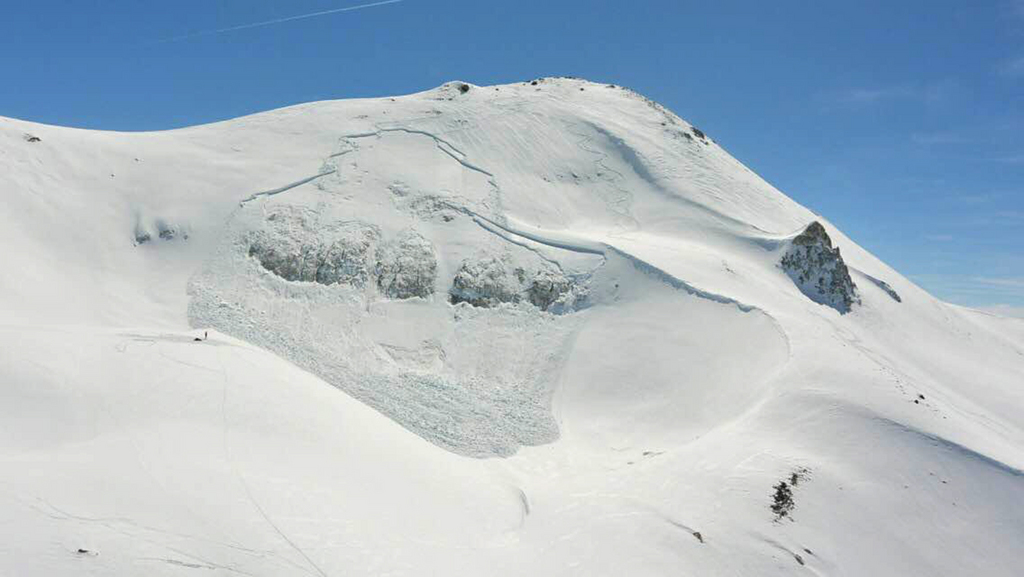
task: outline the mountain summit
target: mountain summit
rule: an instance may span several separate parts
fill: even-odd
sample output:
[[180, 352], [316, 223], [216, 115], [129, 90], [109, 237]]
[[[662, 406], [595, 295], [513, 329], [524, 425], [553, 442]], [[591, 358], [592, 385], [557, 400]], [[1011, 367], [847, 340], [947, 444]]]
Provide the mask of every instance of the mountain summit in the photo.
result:
[[317, 102], [197, 127], [148, 134], [87, 131], [0, 118], [0, 231], [7, 273], [1, 277], [0, 508], [11, 530], [0, 556], [0, 574], [178, 574], [200, 569], [260, 575], [426, 574], [731, 575], [1016, 575], [1024, 534], [1024, 410], [1024, 324], [938, 301], [742, 165], [703, 131], [632, 90], [569, 77], [487, 87], [458, 82], [402, 97]]

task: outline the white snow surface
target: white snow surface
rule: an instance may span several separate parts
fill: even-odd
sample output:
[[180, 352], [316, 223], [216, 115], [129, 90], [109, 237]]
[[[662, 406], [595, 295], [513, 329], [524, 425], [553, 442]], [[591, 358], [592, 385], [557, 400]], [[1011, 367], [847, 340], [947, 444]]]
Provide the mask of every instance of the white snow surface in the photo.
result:
[[[455, 82], [404, 97], [318, 102], [203, 126], [153, 133], [116, 133], [62, 128], [0, 118], [0, 243], [0, 575], [1020, 575], [1024, 568], [1024, 320], [999, 317], [937, 300], [754, 174], [687, 122], [630, 90], [573, 79], [484, 87]], [[778, 264], [791, 238], [817, 219], [848, 264], [861, 301], [846, 314], [808, 299]], [[770, 509], [775, 485], [797, 473], [792, 512], [780, 518]], [[482, 303], [450, 303], [455, 275]]]

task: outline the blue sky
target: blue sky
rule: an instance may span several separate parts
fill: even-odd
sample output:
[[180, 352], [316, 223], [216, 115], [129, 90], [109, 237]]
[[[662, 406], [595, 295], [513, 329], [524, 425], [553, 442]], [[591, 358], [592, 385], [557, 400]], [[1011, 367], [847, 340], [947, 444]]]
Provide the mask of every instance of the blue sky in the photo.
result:
[[476, 0], [415, 0], [167, 42], [168, 38], [367, 3], [374, 0], [184, 0], [162, 3], [35, 0], [4, 3], [0, 29], [0, 115], [62, 125], [123, 130], [161, 129], [212, 121], [310, 100], [409, 93], [457, 79], [485, 85], [552, 75], [571, 75], [629, 86], [661, 102], [706, 131], [742, 161], [793, 198], [830, 219], [856, 241], [935, 294], [952, 302], [1024, 311], [1024, 0], [963, 1], [754, 2], [527, 0], [500, 2]]

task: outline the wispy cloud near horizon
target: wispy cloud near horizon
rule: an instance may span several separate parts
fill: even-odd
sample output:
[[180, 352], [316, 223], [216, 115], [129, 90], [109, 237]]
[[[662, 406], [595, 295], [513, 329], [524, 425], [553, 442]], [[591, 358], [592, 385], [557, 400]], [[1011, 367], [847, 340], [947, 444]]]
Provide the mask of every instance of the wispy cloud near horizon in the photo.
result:
[[833, 106], [837, 105], [845, 107], [865, 107], [878, 105], [891, 102], [913, 102], [925, 104], [937, 104], [954, 98], [959, 90], [958, 82], [954, 79], [946, 79], [934, 82], [915, 84], [903, 84], [887, 86], [850, 87], [820, 94]]
[[1009, 277], [1005, 278], [1001, 277], [972, 277], [971, 280], [980, 284], [997, 287], [1004, 287], [1012, 289], [1024, 289], [1024, 278], [1019, 278]]
[[992, 159], [993, 161], [1006, 164], [1024, 164], [1024, 153], [1020, 153], [1016, 154], [1013, 154], [996, 157]]
[[969, 141], [962, 136], [951, 132], [918, 132], [911, 134], [911, 140], [916, 144], [927, 146], [930, 145], [956, 144], [961, 144]]
[[915, 91], [909, 87], [903, 86], [896, 86], [894, 87], [872, 88], [853, 88], [842, 91], [837, 95], [840, 101], [850, 104], [873, 104], [884, 100], [905, 99], [915, 97]]
[[999, 67], [1000, 74], [1006, 77], [1013, 78], [1019, 78], [1024, 77], [1024, 56], [1020, 56], [1003, 62]]
[[156, 41], [160, 43], [175, 42], [203, 36], [207, 36], [230, 32], [274, 25], [299, 20], [364, 9], [398, 3], [405, 0], [383, 0], [376, 2], [297, 15], [259, 22], [243, 24], [229, 27], [199, 31], [168, 38]]

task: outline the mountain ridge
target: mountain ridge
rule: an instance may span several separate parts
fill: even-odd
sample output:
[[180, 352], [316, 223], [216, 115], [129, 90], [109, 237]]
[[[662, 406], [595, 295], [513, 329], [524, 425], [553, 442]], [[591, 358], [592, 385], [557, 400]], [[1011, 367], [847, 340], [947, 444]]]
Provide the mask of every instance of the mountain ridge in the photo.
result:
[[[66, 572], [178, 574], [186, 564], [258, 574], [341, 573], [662, 574], [1015, 574], [1024, 513], [1008, 506], [1022, 497], [1024, 324], [940, 302], [734, 159], [709, 136], [651, 100], [620, 87], [565, 77], [486, 87], [456, 81], [409, 96], [312, 103], [190, 128], [141, 133], [68, 130], [0, 118], [0, 185], [9, 209], [0, 213], [0, 233], [13, 274], [0, 277], [3, 355], [0, 453], [3, 508], [22, 530], [16, 550], [0, 552], [0, 567], [30, 574]], [[809, 292], [840, 266], [857, 294], [843, 310]], [[810, 227], [823, 250], [791, 273], [786, 257]]]

